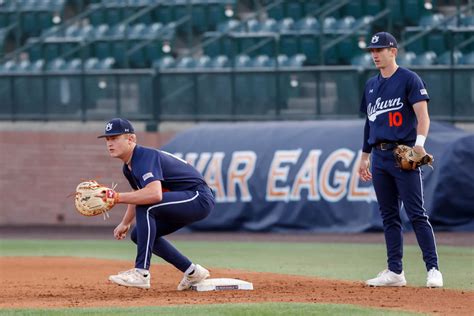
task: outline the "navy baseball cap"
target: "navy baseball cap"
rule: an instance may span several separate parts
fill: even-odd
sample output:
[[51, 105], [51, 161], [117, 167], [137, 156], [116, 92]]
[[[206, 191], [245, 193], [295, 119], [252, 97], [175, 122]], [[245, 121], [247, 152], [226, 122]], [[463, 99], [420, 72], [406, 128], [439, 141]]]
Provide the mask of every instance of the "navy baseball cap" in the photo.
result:
[[134, 133], [134, 129], [132, 125], [128, 120], [120, 118], [115, 118], [107, 122], [107, 123], [105, 127], [105, 134], [98, 136], [98, 138], [101, 138], [109, 136], [114, 136], [124, 134], [129, 134]]
[[376, 48], [397, 48], [397, 42], [394, 36], [391, 34], [387, 32], [380, 32], [373, 35], [370, 41], [370, 44], [366, 47], [367, 49]]

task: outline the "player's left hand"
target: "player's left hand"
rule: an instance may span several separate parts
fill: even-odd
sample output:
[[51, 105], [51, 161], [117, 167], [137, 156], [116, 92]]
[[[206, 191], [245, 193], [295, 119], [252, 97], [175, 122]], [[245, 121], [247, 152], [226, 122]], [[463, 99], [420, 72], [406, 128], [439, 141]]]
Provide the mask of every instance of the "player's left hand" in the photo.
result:
[[359, 165], [358, 172], [360, 178], [365, 182], [369, 181], [372, 179], [372, 175], [370, 171], [370, 159], [368, 158], [369, 156], [361, 158]]
[[121, 223], [114, 229], [114, 236], [117, 240], [121, 240], [125, 238], [130, 228], [130, 225], [126, 225]]

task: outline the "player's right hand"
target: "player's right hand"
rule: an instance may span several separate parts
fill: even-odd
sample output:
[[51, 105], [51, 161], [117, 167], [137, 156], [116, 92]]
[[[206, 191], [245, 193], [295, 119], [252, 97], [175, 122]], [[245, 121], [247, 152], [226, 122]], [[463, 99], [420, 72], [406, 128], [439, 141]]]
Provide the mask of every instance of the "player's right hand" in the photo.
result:
[[364, 158], [361, 158], [359, 166], [358, 173], [359, 176], [364, 182], [372, 180], [372, 175], [370, 171], [370, 159], [368, 156], [367, 158], [363, 157]]
[[114, 236], [117, 240], [121, 240], [125, 238], [130, 228], [130, 225], [126, 225], [122, 223], [120, 223], [114, 230]]

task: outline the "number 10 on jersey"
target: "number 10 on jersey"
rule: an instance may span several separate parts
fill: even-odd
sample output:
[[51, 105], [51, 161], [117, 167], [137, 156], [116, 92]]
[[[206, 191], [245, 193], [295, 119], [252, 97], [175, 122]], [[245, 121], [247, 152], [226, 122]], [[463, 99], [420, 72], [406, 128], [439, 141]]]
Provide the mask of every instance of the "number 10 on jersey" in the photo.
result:
[[403, 122], [403, 118], [401, 113], [397, 111], [398, 112], [389, 112], [389, 126], [391, 127], [395, 126], [397, 127], [401, 126]]

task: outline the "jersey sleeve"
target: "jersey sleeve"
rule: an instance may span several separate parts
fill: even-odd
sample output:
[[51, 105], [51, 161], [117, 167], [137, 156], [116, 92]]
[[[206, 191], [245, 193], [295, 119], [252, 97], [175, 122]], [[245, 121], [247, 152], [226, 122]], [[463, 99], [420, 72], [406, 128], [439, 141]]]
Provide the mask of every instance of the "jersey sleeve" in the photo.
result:
[[425, 83], [423, 81], [417, 74], [413, 73], [412, 77], [411, 75], [411, 80], [408, 81], [408, 85], [407, 90], [408, 100], [410, 105], [414, 105], [416, 103], [424, 100], [429, 101], [429, 96], [426, 87]]
[[158, 152], [152, 151], [148, 151], [143, 155], [138, 164], [138, 166], [132, 166], [133, 169], [136, 176], [139, 180], [141, 188], [143, 188], [148, 184], [152, 182], [157, 180], [162, 181], [164, 180], [163, 176], [163, 172], [160, 159]]
[[366, 118], [364, 129], [364, 136], [363, 140], [362, 151], [366, 153], [371, 153], [372, 149], [373, 148], [369, 145], [368, 141], [370, 134], [370, 126], [368, 118]]

